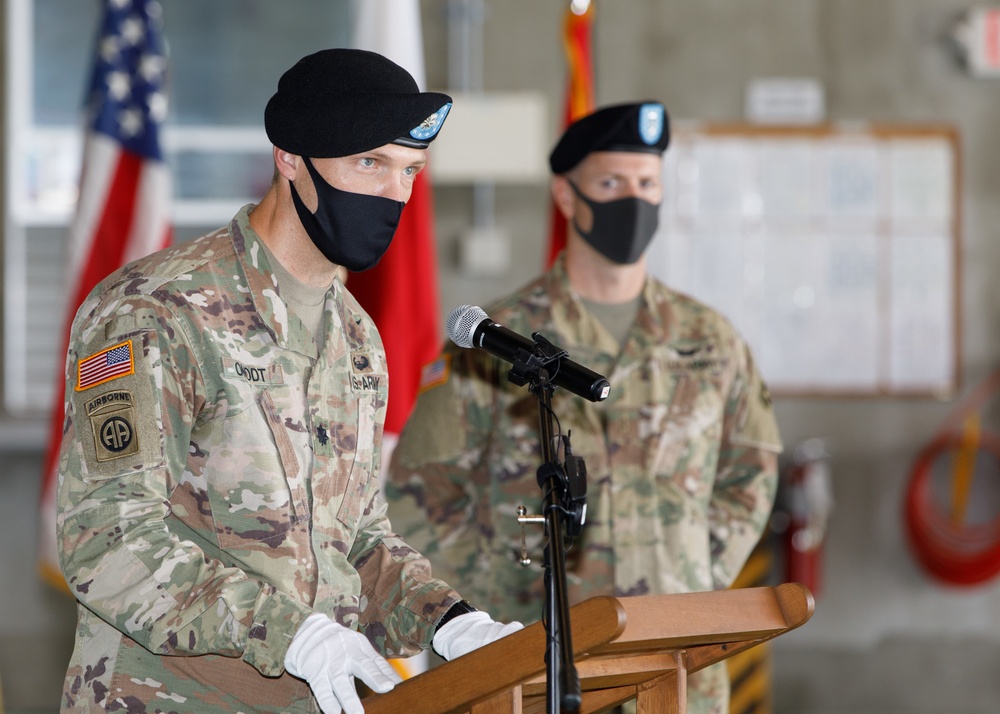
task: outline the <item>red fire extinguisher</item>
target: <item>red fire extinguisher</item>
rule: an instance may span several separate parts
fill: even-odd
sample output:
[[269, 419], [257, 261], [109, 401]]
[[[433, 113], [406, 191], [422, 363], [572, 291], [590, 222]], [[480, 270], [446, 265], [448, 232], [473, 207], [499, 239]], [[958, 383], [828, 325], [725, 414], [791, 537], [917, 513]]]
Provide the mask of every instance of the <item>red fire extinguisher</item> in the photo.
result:
[[833, 507], [832, 488], [828, 455], [824, 441], [818, 437], [801, 442], [794, 448], [791, 461], [783, 478], [784, 496], [782, 500], [787, 518], [785, 537], [786, 581], [801, 583], [810, 589], [814, 596], [818, 598], [822, 585], [823, 552], [829, 520]]

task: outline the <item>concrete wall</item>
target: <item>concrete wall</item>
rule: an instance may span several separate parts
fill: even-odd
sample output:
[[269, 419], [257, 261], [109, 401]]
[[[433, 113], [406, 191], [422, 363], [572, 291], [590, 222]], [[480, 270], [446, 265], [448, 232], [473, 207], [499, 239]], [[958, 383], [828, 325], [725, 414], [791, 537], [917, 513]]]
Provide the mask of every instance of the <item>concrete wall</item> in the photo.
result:
[[[741, 120], [745, 85], [754, 77], [807, 76], [823, 82], [831, 120], [928, 121], [953, 123], [961, 134], [964, 226], [962, 264], [963, 394], [993, 369], [1000, 351], [995, 270], [1000, 260], [1000, 82], [971, 78], [959, 68], [944, 38], [955, 16], [972, 3], [946, 0], [598, 0], [595, 51], [598, 103], [649, 97], [664, 100], [675, 119]], [[914, 564], [902, 531], [901, 502], [911, 463], [954, 403], [922, 399], [780, 399], [776, 408], [786, 444], [817, 435], [829, 439], [836, 509], [828, 546], [823, 590], [812, 622], [775, 642], [776, 710], [787, 714], [993, 712], [1000, 710], [1000, 586], [995, 582], [964, 590], [934, 583]], [[39, 584], [32, 571], [39, 454], [30, 447], [0, 454], [0, 543], [0, 675], [8, 710], [55, 710], [74, 615], [70, 604]], [[454, 258], [458, 237], [471, 222], [471, 188], [436, 188], [443, 315], [462, 302], [480, 304], [523, 283], [540, 268], [547, 223], [547, 189], [540, 185], [496, 189], [496, 221], [512, 235], [515, 262], [508, 274], [487, 280], [460, 276]], [[484, 45], [486, 90], [540, 90], [550, 97], [550, 130], [554, 138], [564, 93], [563, 56], [559, 38], [563, 0], [487, 0]], [[446, 0], [423, 0], [424, 30], [429, 85], [443, 88], [447, 82]]]
[[[1000, 82], [971, 78], [959, 65], [946, 38], [953, 21], [970, 3], [948, 0], [618, 0], [598, 3], [595, 31], [596, 92], [598, 104], [651, 97], [663, 100], [676, 120], [741, 121], [746, 83], [760, 77], [811, 77], [823, 82], [830, 121], [941, 122], [955, 124], [961, 135], [962, 169], [962, 395], [994, 369], [1000, 352], [995, 267], [1000, 264]], [[945, 587], [927, 578], [911, 557], [902, 527], [902, 500], [912, 461], [955, 403], [928, 399], [779, 399], [776, 406], [786, 445], [814, 436], [825, 437], [831, 450], [836, 509], [829, 538], [823, 588], [813, 620], [775, 643], [775, 698], [778, 712], [813, 714], [841, 712], [990, 712], [1000, 710], [1000, 689], [993, 679], [1000, 656], [1000, 590], [995, 582], [968, 589]], [[496, 0], [486, 3], [485, 84], [487, 90], [541, 89], [550, 95], [554, 138], [564, 95], [562, 48], [553, 40], [559, 32], [563, 2]], [[545, 188], [497, 190], [497, 220], [514, 238], [513, 252], [529, 265], [515, 265], [501, 293], [534, 271], [546, 238]], [[495, 284], [461, 278], [452, 265], [442, 262], [442, 308], [487, 301]], [[437, 192], [440, 241], [449, 246], [468, 210], [457, 189]], [[445, 59], [433, 60], [433, 35], [428, 23], [428, 67], [432, 84]], [[445, 3], [425, 3], [425, 17], [432, 18]]]

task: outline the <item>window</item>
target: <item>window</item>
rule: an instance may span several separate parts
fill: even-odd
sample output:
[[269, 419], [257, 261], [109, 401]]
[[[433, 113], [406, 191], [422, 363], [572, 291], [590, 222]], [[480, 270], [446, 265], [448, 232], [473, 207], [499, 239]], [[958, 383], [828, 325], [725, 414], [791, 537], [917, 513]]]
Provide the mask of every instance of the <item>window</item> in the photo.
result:
[[[62, 359], [65, 301], [66, 228], [72, 216], [82, 154], [82, 106], [102, 3], [76, 0], [7, 0], [6, 5], [6, 159], [4, 183], [6, 190], [3, 242], [2, 382], [3, 412], [9, 416], [41, 416], [49, 411]], [[227, 222], [242, 204], [260, 198], [272, 176], [270, 146], [263, 131], [262, 110], [281, 73], [303, 55], [323, 48], [348, 45], [352, 19], [348, 0], [211, 0], [173, 0], [162, 4], [165, 34], [169, 49], [168, 86], [170, 109], [162, 143], [173, 175], [175, 241], [189, 239]]]

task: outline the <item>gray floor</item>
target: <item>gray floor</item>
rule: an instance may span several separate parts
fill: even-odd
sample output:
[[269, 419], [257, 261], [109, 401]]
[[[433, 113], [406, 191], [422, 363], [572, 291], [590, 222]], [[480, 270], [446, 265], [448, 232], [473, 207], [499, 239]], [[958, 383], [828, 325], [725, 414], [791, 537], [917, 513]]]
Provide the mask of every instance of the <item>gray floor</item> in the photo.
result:
[[774, 678], [775, 714], [938, 714], [995, 714], [1000, 711], [1000, 681], [996, 676], [1000, 668], [1000, 649], [987, 640], [923, 640], [911, 637], [891, 638], [866, 651], [811, 648], [775, 648], [773, 666]]

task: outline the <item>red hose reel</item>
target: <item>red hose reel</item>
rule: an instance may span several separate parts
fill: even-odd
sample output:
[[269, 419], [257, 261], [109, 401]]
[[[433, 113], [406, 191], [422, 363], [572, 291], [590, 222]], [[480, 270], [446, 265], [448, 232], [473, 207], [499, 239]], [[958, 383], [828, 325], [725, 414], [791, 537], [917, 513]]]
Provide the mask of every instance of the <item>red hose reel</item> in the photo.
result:
[[[934, 577], [950, 585], [971, 586], [985, 582], [1000, 574], [1000, 514], [972, 523], [966, 514], [977, 464], [991, 464], [1000, 475], [1000, 438], [980, 430], [976, 410], [993, 391], [1000, 377], [998, 372], [981, 385], [946, 423], [952, 425], [938, 433], [929, 445], [922, 450], [914, 462], [905, 496], [905, 520], [906, 532], [917, 560]], [[942, 461], [952, 460], [952, 502], [949, 510], [936, 493], [935, 470], [939, 474]], [[991, 505], [972, 502], [976, 506]]]

